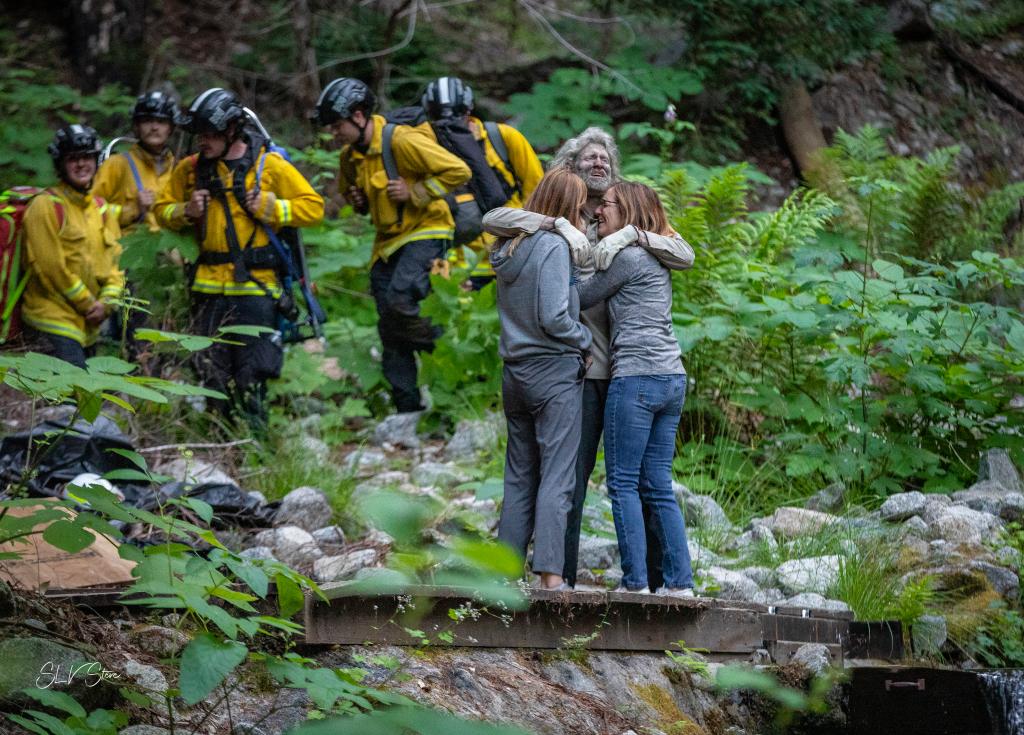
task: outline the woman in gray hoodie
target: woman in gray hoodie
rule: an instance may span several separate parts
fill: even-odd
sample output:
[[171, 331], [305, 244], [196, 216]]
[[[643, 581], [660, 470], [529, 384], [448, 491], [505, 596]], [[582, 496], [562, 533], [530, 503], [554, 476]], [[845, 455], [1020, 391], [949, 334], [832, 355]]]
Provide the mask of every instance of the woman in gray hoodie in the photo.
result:
[[534, 540], [532, 571], [540, 576], [543, 588], [557, 589], [565, 586], [562, 578], [566, 524], [575, 481], [575, 467], [582, 417], [582, 387], [592, 335], [579, 321], [579, 297], [573, 285], [572, 260], [567, 240], [579, 235], [580, 211], [586, 199], [586, 188], [581, 178], [561, 167], [546, 174], [524, 207], [528, 210], [557, 218], [556, 232], [544, 231], [497, 242], [489, 258], [497, 276], [497, 296], [501, 327], [499, 352], [504, 362], [502, 394], [508, 429], [503, 504], [497, 537], [525, 556], [530, 540]]

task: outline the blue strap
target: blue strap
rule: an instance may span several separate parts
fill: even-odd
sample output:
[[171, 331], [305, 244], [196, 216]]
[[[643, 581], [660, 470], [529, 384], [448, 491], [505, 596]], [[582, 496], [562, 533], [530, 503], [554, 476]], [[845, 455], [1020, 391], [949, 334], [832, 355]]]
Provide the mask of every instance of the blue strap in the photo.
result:
[[[126, 153], [125, 156], [133, 176], [137, 191], [140, 192], [143, 190], [143, 186], [137, 166], [133, 158], [130, 153]], [[140, 206], [140, 213], [135, 222], [139, 222], [144, 219], [145, 215]]]

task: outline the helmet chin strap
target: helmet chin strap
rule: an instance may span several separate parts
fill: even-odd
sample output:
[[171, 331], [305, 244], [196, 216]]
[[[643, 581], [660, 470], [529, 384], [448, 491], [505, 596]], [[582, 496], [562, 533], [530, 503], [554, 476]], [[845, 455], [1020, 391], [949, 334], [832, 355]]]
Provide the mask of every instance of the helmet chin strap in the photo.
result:
[[370, 118], [364, 115], [364, 123], [361, 125], [357, 124], [353, 118], [349, 118], [353, 125], [358, 129], [359, 133], [358, 140], [352, 145], [360, 154], [365, 154], [369, 147], [369, 141], [364, 140], [365, 136], [365, 131], [369, 124]]

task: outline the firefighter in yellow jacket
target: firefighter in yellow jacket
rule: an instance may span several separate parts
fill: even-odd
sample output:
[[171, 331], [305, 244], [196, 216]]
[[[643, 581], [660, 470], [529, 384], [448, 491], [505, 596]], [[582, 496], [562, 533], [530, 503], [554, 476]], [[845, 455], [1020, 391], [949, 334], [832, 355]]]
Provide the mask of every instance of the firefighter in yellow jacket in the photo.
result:
[[420, 303], [430, 291], [430, 271], [435, 262], [444, 258], [454, 233], [454, 223], [444, 195], [470, 179], [469, 166], [437, 144], [420, 128], [395, 126], [389, 148], [398, 176], [389, 180], [382, 142], [387, 120], [373, 112], [376, 97], [362, 81], [342, 77], [331, 82], [318, 99], [315, 116], [319, 125], [328, 128], [337, 142], [344, 146], [340, 154], [339, 191], [358, 212], [370, 215], [377, 231], [371, 258], [371, 287], [378, 309], [378, 329], [383, 346], [382, 371], [391, 388], [398, 416], [393, 418], [401, 443], [415, 444], [415, 423], [423, 407], [417, 383], [416, 350], [432, 350], [440, 329], [420, 314]]
[[117, 218], [105, 212], [106, 204], [90, 192], [101, 148], [95, 129], [74, 123], [58, 130], [48, 149], [61, 182], [33, 198], [24, 215], [25, 264], [30, 276], [22, 301], [22, 318], [27, 328], [28, 338], [44, 352], [84, 368], [87, 355], [91, 353], [100, 325], [110, 312], [110, 303], [121, 295], [125, 279], [118, 265], [121, 251]]
[[276, 273], [282, 266], [266, 230], [314, 225], [323, 218], [324, 202], [302, 175], [278, 153], [268, 152], [261, 136], [247, 125], [248, 117], [234, 94], [218, 87], [200, 94], [178, 120], [181, 127], [197, 136], [199, 153], [179, 161], [154, 206], [159, 224], [174, 230], [193, 225], [201, 249], [191, 285], [193, 319], [199, 334], [214, 336], [220, 327], [239, 324], [269, 327], [274, 331], [257, 336], [233, 335], [231, 341], [242, 344], [215, 344], [197, 354], [196, 367], [205, 385], [229, 395], [230, 403], [217, 405], [226, 415], [237, 409], [255, 430], [266, 426], [266, 380], [279, 377], [284, 359], [278, 317], [294, 309], [290, 294], [283, 294]]
[[[420, 102], [429, 121], [420, 126], [433, 136], [431, 122], [454, 118], [464, 122], [482, 147], [488, 164], [497, 175], [508, 196], [503, 206], [511, 208], [521, 208], [543, 176], [543, 168], [532, 146], [523, 134], [509, 125], [498, 123], [486, 123], [471, 114], [474, 106], [473, 90], [458, 77], [441, 77], [429, 83]], [[473, 288], [480, 289], [495, 278], [488, 256], [489, 248], [496, 238], [486, 232], [466, 246], [476, 253], [476, 262], [469, 277]], [[467, 261], [460, 249], [452, 252], [455, 265], [465, 266]]]
[[174, 163], [174, 156], [168, 145], [178, 111], [177, 105], [172, 98], [160, 91], [152, 91], [138, 97], [132, 112], [132, 126], [137, 142], [125, 153], [112, 156], [103, 163], [96, 177], [93, 192], [107, 201], [110, 211], [118, 217], [122, 230], [126, 232], [143, 222], [151, 233], [160, 230], [153, 208], [156, 197], [170, 178]]

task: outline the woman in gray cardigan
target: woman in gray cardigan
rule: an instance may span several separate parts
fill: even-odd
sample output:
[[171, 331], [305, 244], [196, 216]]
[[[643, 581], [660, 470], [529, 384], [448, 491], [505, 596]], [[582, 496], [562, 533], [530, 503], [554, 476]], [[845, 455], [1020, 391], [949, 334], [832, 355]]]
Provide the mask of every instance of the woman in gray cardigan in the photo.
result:
[[[583, 309], [606, 300], [611, 324], [611, 376], [605, 408], [604, 434], [607, 481], [622, 562], [624, 588], [629, 591], [648, 592], [647, 543], [646, 524], [650, 524], [662, 550], [662, 572], [665, 585], [656, 592], [683, 597], [693, 597], [693, 578], [682, 514], [673, 493], [671, 469], [677, 431], [686, 390], [686, 376], [672, 322], [672, 289], [670, 272], [642, 247], [624, 246], [615, 255], [609, 267], [577, 285]], [[672, 232], [657, 194], [645, 185], [622, 181], [606, 191], [596, 212], [602, 238], [627, 226], [664, 235]]]
[[489, 258], [497, 276], [497, 296], [501, 327], [499, 352], [504, 362], [502, 394], [508, 429], [503, 503], [497, 537], [525, 556], [530, 540], [534, 538], [533, 572], [540, 575], [542, 588], [562, 589], [566, 523], [575, 481], [575, 466], [581, 425], [583, 377], [586, 371], [585, 355], [591, 344], [591, 332], [579, 322], [579, 300], [573, 281], [569, 239], [586, 238], [577, 227], [586, 192], [582, 179], [565, 169], [554, 169], [543, 178], [524, 208], [557, 219], [556, 232], [542, 232], [497, 242]]

